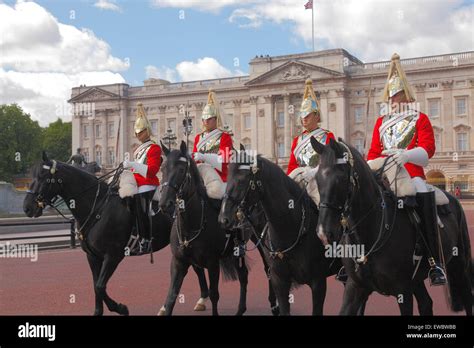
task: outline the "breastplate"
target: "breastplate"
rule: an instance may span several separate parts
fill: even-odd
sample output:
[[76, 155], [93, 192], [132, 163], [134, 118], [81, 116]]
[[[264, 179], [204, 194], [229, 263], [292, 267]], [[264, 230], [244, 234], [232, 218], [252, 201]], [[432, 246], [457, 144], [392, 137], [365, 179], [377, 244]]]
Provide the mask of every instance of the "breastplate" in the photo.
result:
[[[419, 117], [419, 113], [415, 111], [409, 111], [404, 117], [396, 114], [391, 116], [389, 115], [385, 116], [381, 126], [381, 128], [388, 124], [390, 122], [394, 122], [385, 128], [381, 136], [381, 141], [385, 150], [406, 149], [411, 142], [415, 134], [416, 130], [416, 123]], [[400, 118], [396, 122], [393, 117]]]

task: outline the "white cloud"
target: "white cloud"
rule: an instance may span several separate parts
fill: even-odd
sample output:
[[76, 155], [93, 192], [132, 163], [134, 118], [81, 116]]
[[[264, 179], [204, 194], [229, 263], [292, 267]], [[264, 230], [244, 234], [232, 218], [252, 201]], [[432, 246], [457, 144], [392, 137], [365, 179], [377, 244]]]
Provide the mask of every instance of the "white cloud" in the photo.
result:
[[70, 117], [69, 106], [67, 102], [71, 94], [71, 88], [82, 84], [89, 85], [99, 85], [126, 82], [119, 73], [105, 72], [84, 72], [75, 74], [53, 73], [30, 73], [10, 71], [6, 71], [0, 68], [0, 104], [18, 103], [26, 112], [31, 113], [32, 119], [39, 121], [40, 125], [45, 126], [49, 123], [54, 121], [59, 117], [66, 121], [70, 121]]
[[260, 2], [257, 0], [152, 0], [151, 2], [153, 7], [162, 8], [171, 7], [173, 8], [186, 9], [190, 8], [202, 11], [217, 13], [220, 9], [231, 6], [243, 5], [247, 4], [256, 3]]
[[177, 72], [173, 69], [165, 66], [163, 66], [160, 68], [157, 67], [152, 65], [149, 65], [145, 67], [146, 77], [149, 78], [157, 78], [166, 80], [171, 82], [175, 82], [176, 80], [176, 76]]
[[[333, 48], [344, 48], [364, 61], [388, 60], [393, 52], [397, 51], [403, 58], [447, 53], [474, 49], [474, 4], [456, 0], [447, 1], [421, 0], [416, 1], [408, 0], [391, 1], [371, 0], [322, 0], [314, 2], [314, 13], [316, 49]], [[311, 11], [303, 9], [305, 1], [298, 2], [293, 0], [257, 0], [237, 1], [229, 0], [223, 1], [211, 0], [207, 1], [189, 0], [154, 0], [153, 4], [157, 7], [189, 8], [216, 13], [226, 7], [234, 9], [228, 20], [244, 28], [257, 28], [267, 21], [278, 24], [289, 22], [295, 35], [288, 41], [292, 43], [295, 37], [304, 41], [307, 47], [311, 47]]]
[[240, 8], [242, 9], [237, 9], [233, 12], [229, 18], [229, 22], [234, 23], [239, 23], [239, 27], [244, 28], [259, 28], [262, 24], [262, 20], [260, 15], [254, 11], [249, 9], [244, 9]]
[[196, 62], [190, 61], [184, 61], [177, 64], [175, 68], [171, 68], [164, 66], [160, 68], [150, 65], [145, 68], [147, 77], [161, 78], [171, 82], [182, 81], [191, 81], [221, 78], [244, 75], [242, 71], [237, 69], [233, 71], [230, 70], [221, 65], [215, 58], [207, 57], [199, 58]]
[[17, 103], [43, 126], [59, 117], [70, 121], [67, 102], [70, 97], [71, 88], [81, 84], [92, 85], [125, 82], [123, 77], [118, 72], [127, 69], [129, 65], [126, 61], [112, 56], [109, 45], [104, 41], [96, 37], [92, 31], [61, 23], [44, 8], [35, 3], [18, 1], [13, 7], [4, 4], [0, 4], [0, 86], [0, 103]]
[[122, 12], [122, 9], [117, 5], [115, 0], [98, 0], [94, 5], [94, 6], [103, 10], [109, 10], [117, 12]]
[[33, 2], [17, 2], [15, 6], [11, 7], [5, 4], [0, 4], [0, 31], [3, 35], [0, 39], [0, 48], [3, 52], [0, 56], [0, 68], [26, 72], [52, 72], [77, 73], [85, 71], [121, 71], [128, 68], [128, 62], [111, 55], [110, 46], [104, 41], [96, 37], [92, 31], [85, 29], [80, 30], [74, 26], [62, 24], [41, 6]]

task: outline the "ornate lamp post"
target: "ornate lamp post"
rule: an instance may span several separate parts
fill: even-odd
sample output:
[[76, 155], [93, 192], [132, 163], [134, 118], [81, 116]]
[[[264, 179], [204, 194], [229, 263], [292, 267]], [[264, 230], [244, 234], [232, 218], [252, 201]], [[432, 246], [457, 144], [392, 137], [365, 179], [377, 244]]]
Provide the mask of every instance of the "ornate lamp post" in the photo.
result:
[[166, 131], [166, 135], [163, 136], [163, 140], [168, 143], [168, 148], [171, 149], [172, 147], [172, 145], [176, 144], [175, 140], [178, 138], [176, 136], [170, 127], [168, 127], [168, 128]]

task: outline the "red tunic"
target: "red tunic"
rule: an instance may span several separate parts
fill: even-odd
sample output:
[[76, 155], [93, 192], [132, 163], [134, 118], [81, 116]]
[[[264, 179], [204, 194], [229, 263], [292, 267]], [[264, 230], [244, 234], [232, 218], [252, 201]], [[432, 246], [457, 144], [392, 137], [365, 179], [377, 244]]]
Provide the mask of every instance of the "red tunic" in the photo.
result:
[[[405, 150], [409, 150], [417, 147], [421, 147], [426, 150], [429, 158], [433, 156], [435, 152], [435, 140], [432, 126], [427, 115], [420, 113], [419, 118], [416, 123], [416, 130], [412, 140]], [[366, 160], [372, 160], [381, 157], [387, 157], [381, 154], [384, 149], [383, 145], [380, 139], [379, 129], [382, 124], [383, 118], [382, 116], [377, 119], [374, 129], [371, 146]], [[420, 177], [425, 178], [423, 167], [410, 163], [406, 163], [405, 167], [411, 177]]]
[[[287, 170], [287, 175], [288, 175], [295, 169], [299, 167], [299, 165], [296, 158], [294, 154], [294, 151], [297, 145], [299, 136], [298, 136], [294, 138], [292, 143], [291, 150], [290, 158]], [[335, 140], [335, 137], [333, 133], [329, 131], [326, 131], [327, 136], [326, 139], [326, 144], [328, 144], [331, 138]], [[305, 134], [309, 132], [306, 130], [301, 134]]]
[[157, 176], [159, 170], [161, 165], [161, 147], [156, 144], [151, 144], [146, 154], [147, 159], [145, 164], [148, 165], [147, 175], [144, 177], [138, 173], [134, 173], [138, 188], [139, 187], [145, 185], [159, 186], [159, 180]]
[[[222, 171], [216, 170], [220, 176], [223, 182], [227, 182], [228, 164], [232, 149], [233, 149], [233, 145], [231, 136], [227, 132], [223, 132], [220, 139], [219, 150], [219, 154], [222, 158], [223, 162], [222, 163]], [[198, 142], [199, 144], [201, 134], [196, 135], [194, 142], [193, 153], [198, 152], [197, 147]]]

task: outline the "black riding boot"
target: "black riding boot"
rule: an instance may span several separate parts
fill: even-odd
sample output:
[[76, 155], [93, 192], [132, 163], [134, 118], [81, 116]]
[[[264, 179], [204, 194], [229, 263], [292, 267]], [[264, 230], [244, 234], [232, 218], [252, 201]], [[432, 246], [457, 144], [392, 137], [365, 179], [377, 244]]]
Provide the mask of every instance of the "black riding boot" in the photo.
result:
[[151, 227], [151, 217], [149, 213], [150, 202], [151, 202], [154, 192], [153, 190], [134, 195], [135, 201], [135, 213], [138, 230], [138, 232], [140, 239], [131, 252], [132, 255], [140, 255], [150, 253], [151, 249], [151, 238], [152, 234]]
[[425, 192], [421, 193], [417, 193], [417, 202], [420, 208], [420, 216], [422, 220], [422, 228], [427, 244], [429, 257], [428, 260], [430, 267], [428, 275], [430, 281], [430, 285], [434, 286], [446, 284], [446, 274], [440, 263], [440, 257], [439, 252], [440, 248], [438, 232], [437, 212], [434, 192]]

